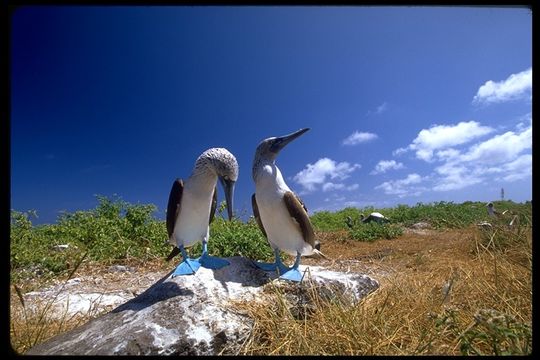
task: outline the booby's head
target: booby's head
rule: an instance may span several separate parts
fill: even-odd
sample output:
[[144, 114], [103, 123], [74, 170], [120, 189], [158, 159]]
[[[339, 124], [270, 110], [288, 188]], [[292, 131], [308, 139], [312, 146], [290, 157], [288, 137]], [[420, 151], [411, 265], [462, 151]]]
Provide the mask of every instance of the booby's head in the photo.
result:
[[211, 148], [202, 153], [199, 157], [196, 163], [196, 168], [200, 167], [214, 172], [217, 176], [224, 189], [228, 213], [229, 220], [231, 220], [233, 216], [233, 201], [235, 184], [238, 178], [239, 168], [238, 163], [234, 155], [224, 148]]
[[284, 136], [276, 137], [271, 137], [264, 140], [260, 142], [256, 150], [255, 155], [255, 159], [260, 158], [264, 158], [268, 159], [273, 160], [277, 157], [278, 153], [288, 144], [309, 130], [309, 128], [305, 128]]
[[282, 149], [288, 144], [309, 130], [309, 128], [305, 128], [299, 130], [295, 132], [284, 136], [267, 138], [260, 142], [256, 150], [253, 162], [253, 172], [255, 172], [256, 168], [262, 160], [274, 161], [277, 156]]

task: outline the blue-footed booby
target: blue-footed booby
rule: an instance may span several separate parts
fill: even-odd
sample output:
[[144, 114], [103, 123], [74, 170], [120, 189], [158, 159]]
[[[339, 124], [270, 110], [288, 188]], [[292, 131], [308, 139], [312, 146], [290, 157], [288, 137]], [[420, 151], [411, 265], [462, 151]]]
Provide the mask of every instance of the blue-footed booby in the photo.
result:
[[[203, 152], [197, 159], [191, 175], [185, 182], [180, 179], [174, 181], [170, 192], [167, 209], [166, 224], [170, 243], [176, 246], [166, 260], [172, 259], [179, 251], [182, 255], [183, 259], [171, 276], [194, 274], [201, 266], [212, 269], [217, 269], [230, 264], [226, 260], [208, 255], [207, 245], [209, 238], [209, 224], [213, 220], [217, 201], [217, 180], [219, 179], [224, 189], [229, 221], [233, 216], [233, 204], [234, 186], [238, 176], [238, 164], [236, 159], [226, 148], [212, 148]], [[202, 240], [203, 251], [199, 259], [190, 259], [187, 254], [185, 248], [190, 246]]]
[[[320, 254], [320, 244], [315, 238], [314, 232], [308, 216], [307, 210], [303, 203], [290, 189], [285, 182], [281, 173], [275, 162], [277, 155], [286, 145], [310, 129], [305, 128], [291, 134], [279, 137], [271, 137], [264, 140], [258, 145], [253, 162], [252, 175], [256, 190], [252, 197], [252, 204], [254, 216], [260, 228], [274, 251], [275, 263], [264, 263], [254, 262], [258, 267], [266, 271], [277, 271], [281, 279], [300, 281], [302, 276], [298, 269], [301, 255]], [[290, 269], [284, 265], [280, 258], [280, 250], [292, 255], [297, 255], [294, 264]]]

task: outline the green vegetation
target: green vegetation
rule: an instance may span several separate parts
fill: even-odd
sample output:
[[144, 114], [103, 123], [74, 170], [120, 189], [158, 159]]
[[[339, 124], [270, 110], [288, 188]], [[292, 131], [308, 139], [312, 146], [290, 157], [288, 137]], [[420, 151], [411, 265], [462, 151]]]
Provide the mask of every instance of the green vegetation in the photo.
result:
[[[441, 201], [436, 203], [428, 204], [418, 203], [414, 206], [402, 205], [398, 205], [393, 208], [378, 209], [373, 207], [357, 208], [348, 207], [336, 212], [322, 211], [316, 213], [310, 218], [315, 228], [320, 231], [326, 231], [349, 230], [346, 221], [348, 215], [355, 222], [354, 228], [358, 226], [361, 214], [368, 215], [372, 212], [379, 212], [391, 220], [391, 223], [405, 227], [409, 227], [414, 224], [420, 222], [428, 222], [434, 229], [457, 228], [464, 228], [470, 225], [483, 221], [490, 221], [486, 207], [486, 203], [480, 202], [465, 202], [461, 204]], [[531, 203], [520, 204], [509, 201], [494, 201], [494, 206], [497, 211], [502, 212], [507, 209], [509, 213], [514, 213], [519, 214], [522, 223], [531, 217], [532, 211], [532, 207]]]
[[352, 239], [371, 242], [381, 238], [388, 239], [392, 239], [397, 237], [403, 234], [403, 230], [400, 226], [389, 224], [380, 224], [372, 222], [371, 223], [363, 224], [355, 227], [350, 230], [350, 235]]
[[[98, 204], [95, 209], [62, 214], [56, 224], [33, 226], [30, 218], [36, 217], [35, 211], [22, 212], [11, 210], [11, 260], [12, 278], [22, 276], [20, 270], [25, 269], [36, 275], [52, 276], [70, 271], [83, 255], [94, 261], [113, 263], [132, 258], [146, 260], [165, 257], [172, 248], [166, 243], [167, 235], [164, 221], [152, 217], [157, 207], [151, 204], [130, 204], [120, 199], [97, 196]], [[485, 204], [480, 202], [468, 202], [461, 204], [440, 202], [432, 204], [418, 204], [412, 207], [401, 205], [388, 209], [377, 209], [370, 207], [359, 209], [350, 207], [336, 212], [321, 211], [314, 214], [311, 219], [316, 231], [329, 231], [348, 230], [351, 239], [362, 241], [373, 241], [380, 238], [393, 239], [403, 234], [403, 228], [418, 222], [428, 222], [434, 229], [463, 228], [482, 221], [492, 221], [487, 213]], [[272, 251], [253, 219], [245, 223], [238, 220], [228, 221], [217, 215], [210, 228], [209, 253], [221, 257], [240, 256], [261, 260], [272, 259]], [[517, 215], [522, 225], [531, 221], [532, 203], [518, 204], [509, 201], [495, 201], [494, 206], [500, 212], [505, 210]], [[380, 212], [391, 220], [390, 224], [362, 223], [358, 220], [362, 213], [367, 215], [374, 211]], [[202, 247], [198, 244], [189, 250], [193, 257], [200, 253]], [[347, 216], [354, 220], [354, 225], [350, 229], [346, 223]], [[69, 245], [66, 249], [54, 249], [58, 245]], [[498, 242], [508, 241], [508, 236]], [[222, 214], [223, 210], [221, 205], [218, 213]], [[499, 236], [503, 232], [499, 231], [495, 236]]]
[[216, 218], [211, 225], [210, 232], [209, 253], [222, 257], [241, 256], [256, 260], [269, 260], [273, 259], [273, 253], [266, 239], [253, 218], [245, 224], [237, 219], [230, 221], [220, 218]]
[[[56, 224], [33, 226], [30, 219], [34, 212], [20, 212], [11, 210], [11, 232], [10, 237], [12, 278], [21, 275], [19, 271], [25, 269], [35, 274], [49, 276], [70, 271], [83, 255], [92, 260], [110, 263], [133, 257], [144, 260], [154, 257], [165, 256], [171, 247], [165, 245], [166, 231], [163, 221], [156, 220], [151, 215], [157, 208], [153, 205], [133, 205], [119, 199], [109, 199], [98, 195], [98, 205], [94, 210], [62, 214]], [[64, 249], [57, 249], [57, 245], [69, 245]]]

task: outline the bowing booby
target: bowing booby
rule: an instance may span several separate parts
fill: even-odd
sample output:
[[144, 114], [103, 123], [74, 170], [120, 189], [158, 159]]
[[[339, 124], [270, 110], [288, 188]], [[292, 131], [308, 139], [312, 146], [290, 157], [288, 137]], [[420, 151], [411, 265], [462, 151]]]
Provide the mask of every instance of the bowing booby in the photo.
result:
[[[174, 181], [170, 192], [167, 209], [166, 224], [170, 243], [176, 246], [166, 260], [169, 260], [179, 252], [183, 255], [183, 259], [171, 276], [194, 274], [200, 266], [212, 269], [218, 269], [229, 264], [226, 260], [208, 255], [207, 245], [209, 238], [209, 224], [213, 220], [217, 201], [217, 180], [219, 179], [224, 189], [229, 221], [233, 216], [233, 203], [234, 187], [238, 177], [238, 164], [236, 158], [227, 150], [223, 148], [212, 148], [203, 152], [196, 161], [191, 175], [185, 182], [180, 179]], [[197, 259], [190, 259], [184, 249], [200, 241], [203, 248], [201, 257]]]
[[[281, 279], [300, 281], [302, 276], [298, 269], [301, 255], [320, 254], [320, 244], [315, 238], [313, 228], [308, 216], [306, 207], [303, 203], [290, 189], [285, 182], [281, 173], [275, 162], [277, 155], [286, 145], [310, 129], [306, 128], [285, 136], [267, 138], [258, 145], [253, 162], [252, 175], [255, 185], [255, 192], [252, 196], [252, 204], [254, 216], [260, 228], [274, 251], [275, 263], [264, 263], [254, 262], [258, 267], [266, 271], [277, 271]], [[294, 264], [290, 269], [284, 265], [280, 258], [280, 250], [292, 255], [297, 255]]]

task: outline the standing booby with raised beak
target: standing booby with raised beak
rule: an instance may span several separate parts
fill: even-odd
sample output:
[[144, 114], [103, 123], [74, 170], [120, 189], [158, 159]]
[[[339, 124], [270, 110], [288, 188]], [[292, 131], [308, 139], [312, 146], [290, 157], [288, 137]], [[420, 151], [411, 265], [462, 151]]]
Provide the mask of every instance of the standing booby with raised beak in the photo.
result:
[[[202, 153], [197, 159], [191, 175], [184, 183], [180, 178], [174, 181], [169, 197], [167, 209], [166, 223], [170, 244], [177, 246], [178, 250], [174, 249], [168, 259], [172, 258], [178, 251], [182, 253], [183, 259], [171, 276], [194, 274], [201, 266], [212, 269], [218, 269], [229, 264], [226, 260], [208, 255], [207, 245], [209, 238], [209, 223], [213, 220], [217, 199], [217, 179], [219, 179], [224, 189], [229, 221], [233, 216], [233, 204], [234, 186], [238, 176], [238, 164], [236, 158], [227, 150], [223, 148], [211, 148]], [[203, 249], [201, 257], [197, 259], [190, 259], [184, 249], [202, 240]]]
[[[253, 163], [252, 174], [256, 189], [252, 197], [252, 204], [254, 216], [260, 228], [274, 251], [275, 263], [264, 263], [254, 262], [258, 267], [266, 271], [277, 271], [281, 279], [300, 281], [302, 276], [298, 269], [301, 255], [319, 254], [320, 244], [316, 239], [305, 206], [301, 201], [290, 189], [285, 182], [281, 173], [275, 162], [277, 155], [286, 145], [310, 129], [306, 128], [285, 136], [268, 138], [262, 141], [257, 147]], [[295, 264], [290, 268], [284, 265], [280, 258], [280, 250], [296, 256]]]

